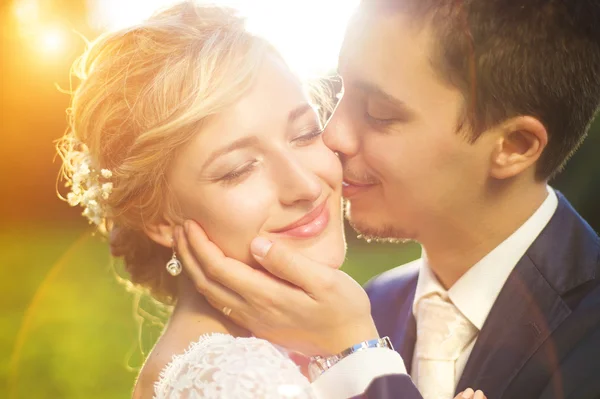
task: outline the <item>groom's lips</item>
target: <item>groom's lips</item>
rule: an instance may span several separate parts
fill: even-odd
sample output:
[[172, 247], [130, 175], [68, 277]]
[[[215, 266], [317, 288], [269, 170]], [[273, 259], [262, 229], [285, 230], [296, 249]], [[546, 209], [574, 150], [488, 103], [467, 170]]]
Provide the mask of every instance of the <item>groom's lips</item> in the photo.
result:
[[361, 183], [350, 180], [345, 178], [342, 184], [342, 193], [345, 198], [349, 199], [371, 188], [377, 184], [373, 183]]

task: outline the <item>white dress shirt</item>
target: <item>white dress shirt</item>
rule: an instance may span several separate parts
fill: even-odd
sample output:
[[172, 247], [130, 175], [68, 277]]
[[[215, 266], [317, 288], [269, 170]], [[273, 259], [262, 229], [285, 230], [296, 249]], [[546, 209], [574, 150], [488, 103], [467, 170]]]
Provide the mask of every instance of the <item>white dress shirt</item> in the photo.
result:
[[[557, 195], [548, 186], [548, 197], [530, 218], [509, 237], [470, 269], [447, 292], [442, 286], [428, 266], [425, 254], [420, 258], [421, 265], [417, 285], [414, 304], [422, 297], [434, 292], [446, 295], [454, 304], [473, 324], [480, 332], [492, 306], [513, 269], [550, 220], [558, 205]], [[340, 361], [311, 383], [317, 398], [343, 399], [362, 394], [373, 380], [383, 375], [396, 374], [406, 374], [405, 365], [399, 353], [383, 348], [372, 348], [355, 353]], [[457, 361], [456, 368], [455, 385], [457, 384], [477, 337], [472, 344], [465, 349]]]
[[[448, 298], [480, 332], [488, 315], [502, 288], [516, 265], [549, 222], [558, 207], [558, 199], [552, 188], [548, 187], [548, 195], [542, 204], [527, 221], [505, 240], [472, 267], [448, 290], [443, 287], [430, 268], [424, 250], [420, 262], [420, 267], [412, 313], [417, 317], [416, 305], [420, 299], [433, 293], [438, 293], [444, 298]], [[458, 383], [468, 359], [477, 339], [478, 333], [474, 340], [462, 352], [455, 364], [455, 388]], [[417, 368], [415, 366], [416, 358], [413, 358], [412, 377], [415, 381]]]

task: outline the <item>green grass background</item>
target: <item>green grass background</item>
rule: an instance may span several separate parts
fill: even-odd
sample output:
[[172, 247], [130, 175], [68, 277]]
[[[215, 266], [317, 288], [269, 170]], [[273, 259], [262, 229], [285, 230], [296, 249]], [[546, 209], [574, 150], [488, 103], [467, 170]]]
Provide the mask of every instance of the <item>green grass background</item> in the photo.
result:
[[[105, 241], [80, 227], [41, 227], [32, 229], [29, 225], [27, 231], [16, 228], [0, 230], [0, 264], [4, 265], [4, 277], [0, 280], [2, 315], [0, 331], [0, 398], [90, 398], [128, 398], [138, 369], [143, 360], [143, 353], [150, 349], [160, 332], [161, 324], [151, 316], [161, 313], [152, 303], [128, 289], [118, 278], [119, 265], [112, 264]], [[350, 232], [348, 257], [343, 269], [362, 283], [371, 277], [391, 267], [418, 257], [420, 250], [417, 244], [396, 245], [359, 243]]]

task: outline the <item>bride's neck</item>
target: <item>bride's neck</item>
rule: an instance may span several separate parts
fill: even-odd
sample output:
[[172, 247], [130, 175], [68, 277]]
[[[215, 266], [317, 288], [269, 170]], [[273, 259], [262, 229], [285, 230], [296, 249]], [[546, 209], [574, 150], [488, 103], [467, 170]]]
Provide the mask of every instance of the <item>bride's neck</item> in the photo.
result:
[[212, 307], [204, 297], [195, 288], [192, 282], [184, 274], [179, 278], [178, 291], [178, 298], [169, 325], [183, 325], [187, 331], [199, 335], [209, 333], [224, 333], [236, 336], [248, 336], [249, 332], [234, 323], [220, 311]]

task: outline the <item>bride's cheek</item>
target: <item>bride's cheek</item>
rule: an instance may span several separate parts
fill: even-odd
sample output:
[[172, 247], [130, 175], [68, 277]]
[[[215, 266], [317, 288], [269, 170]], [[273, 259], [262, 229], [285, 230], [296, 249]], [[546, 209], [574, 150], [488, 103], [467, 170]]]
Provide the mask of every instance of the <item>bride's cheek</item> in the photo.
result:
[[220, 222], [225, 225], [229, 226], [233, 233], [257, 234], [264, 222], [268, 217], [268, 212], [272, 207], [274, 199], [270, 191], [256, 184], [249, 184], [245, 187], [240, 187], [225, 194], [214, 204], [215, 214], [219, 215]]
[[327, 181], [330, 186], [334, 188], [341, 188], [341, 185], [343, 177], [343, 171], [341, 163], [338, 157], [332, 152], [328, 149], [325, 149], [322, 158], [322, 162], [321, 173], [325, 181]]

